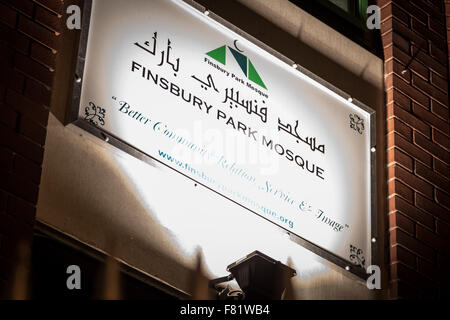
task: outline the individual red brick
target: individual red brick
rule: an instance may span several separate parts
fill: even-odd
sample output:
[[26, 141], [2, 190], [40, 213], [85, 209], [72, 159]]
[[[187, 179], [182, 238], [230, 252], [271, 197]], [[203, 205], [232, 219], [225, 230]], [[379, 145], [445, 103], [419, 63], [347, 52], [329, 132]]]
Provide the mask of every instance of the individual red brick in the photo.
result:
[[28, 16], [29, 17], [31, 17], [33, 13], [34, 4], [33, 3], [31, 0], [5, 0], [10, 3], [11, 6], [20, 12]]
[[409, 202], [412, 203], [414, 202], [414, 191], [399, 181], [394, 179], [394, 180], [389, 181], [388, 186], [388, 192], [389, 196], [394, 195], [394, 194], [400, 196]]
[[1, 111], [0, 123], [1, 123], [7, 126], [12, 129], [16, 128], [17, 124], [18, 115], [17, 112], [1, 103], [0, 104], [0, 113]]
[[[0, 42], [0, 55], [2, 71], [5, 70], [11, 70], [13, 67], [13, 58], [15, 53], [14, 49], [11, 48]], [[4, 75], [1, 76], [2, 84], [4, 84], [4, 79], [8, 78]]]
[[43, 148], [30, 140], [19, 134], [9, 129], [2, 125], [0, 125], [0, 146], [4, 146], [20, 154], [36, 163], [41, 164], [43, 159]]
[[435, 251], [431, 248], [425, 245], [421, 242], [414, 238], [408, 235], [400, 229], [394, 229], [389, 231], [391, 242], [391, 246], [397, 244], [417, 255], [433, 263], [436, 257]]
[[[438, 189], [436, 189], [436, 199], [437, 203], [444, 207], [448, 210], [450, 210], [450, 196], [445, 192]], [[446, 191], [448, 191], [447, 189]]]
[[64, 14], [65, 10], [65, 5], [64, 0], [34, 0], [35, 2], [48, 9], [58, 14]]
[[408, 283], [417, 288], [432, 291], [436, 291], [437, 284], [425, 277], [421, 275], [415, 271], [400, 263], [392, 263], [391, 266], [391, 273], [397, 274], [399, 280], [402, 280]]
[[444, 20], [444, 15], [441, 10], [436, 8], [436, 7], [431, 5], [427, 2], [422, 0], [410, 0], [411, 3], [425, 12], [432, 18], [440, 20]]
[[[386, 77], [386, 76], [391, 74], [394, 73], [399, 77], [408, 82], [410, 82], [411, 75], [409, 70], [402, 64], [395, 59], [391, 59], [385, 62], [385, 75], [386, 79], [387, 83], [386, 85], [387, 87], [391, 87], [392, 85], [387, 81], [391, 81], [392, 77]], [[402, 71], [406, 70], [406, 72]]]
[[409, 141], [412, 141], [412, 129], [401, 121], [396, 118], [389, 118], [387, 122], [387, 133], [394, 132], [394, 131], [401, 135], [406, 139]]
[[23, 74], [20, 72], [10, 67], [5, 66], [0, 74], [0, 83], [5, 86], [5, 87], [10, 88], [18, 92], [22, 92], [23, 91], [25, 78]]
[[410, 50], [410, 44], [408, 40], [402, 37], [393, 31], [392, 30], [388, 32], [384, 34], [383, 33], [382, 39], [383, 43], [387, 45], [391, 45], [393, 44], [402, 50], [405, 54], [409, 54]]
[[448, 133], [449, 126], [448, 122], [444, 121], [427, 110], [426, 110], [420, 106], [413, 103], [413, 113], [416, 117], [434, 127], [438, 129], [444, 133]]
[[393, 229], [398, 228], [412, 236], [416, 235], [415, 234], [415, 223], [410, 219], [398, 212], [393, 212], [388, 215], [389, 217], [389, 230]]
[[445, 79], [433, 72], [431, 72], [430, 82], [432, 84], [443, 92], [448, 92], [448, 80]]
[[430, 43], [430, 55], [438, 61], [446, 61], [444, 60], [448, 57], [447, 56], [446, 52], [436, 46], [432, 43]]
[[446, 28], [444, 24], [440, 21], [436, 19], [429, 19], [429, 28], [433, 31], [438, 34], [445, 35]]
[[426, 35], [427, 32], [429, 32], [429, 30], [425, 30], [428, 28], [428, 16], [424, 13], [423, 12], [425, 19], [424, 18], [422, 22], [413, 15], [412, 15], [411, 19], [411, 23], [408, 25], [405, 26], [408, 27], [413, 31], [424, 37], [424, 38], [428, 40], [428, 38]]
[[428, 198], [433, 199], [433, 188], [431, 184], [402, 168], [401, 166], [396, 165], [388, 168], [388, 175], [389, 179], [395, 178], [401, 180], [404, 184], [421, 193], [428, 197]]
[[[444, 5], [445, 5], [443, 1], [441, 0], [429, 0], [430, 3], [440, 12], [445, 12]], [[449, 0], [444, 0], [447, 1]]]
[[404, 10], [400, 9], [401, 8], [395, 4], [397, 3], [389, 3], [388, 5], [382, 8], [380, 13], [383, 18], [382, 22], [383, 21], [392, 18], [393, 16], [403, 23], [407, 26], [409, 25], [409, 16]]
[[388, 118], [394, 116], [394, 111], [393, 106], [394, 104], [409, 112], [411, 111], [412, 101], [404, 95], [399, 91], [394, 88], [393, 88], [387, 91], [387, 98], [388, 112], [387, 114]]
[[[386, 88], [390, 89], [394, 87], [394, 76], [395, 74], [391, 72], [391, 73], [386, 75], [385, 78], [385, 84]], [[387, 66], [386, 69], [388, 69], [389, 68]], [[388, 71], [390, 70], [386, 70]], [[409, 84], [409, 81], [408, 82]]]
[[412, 78], [412, 82], [413, 86], [414, 86], [432, 97], [432, 98], [445, 105], [447, 103], [448, 105], [448, 94], [443, 92], [430, 84], [426, 82], [421, 78], [413, 74]]
[[450, 214], [448, 214], [448, 210], [434, 202], [424, 197], [419, 194], [416, 194], [416, 201], [415, 203], [417, 208], [419, 208], [433, 216], [438, 218], [447, 222], [450, 222]]
[[418, 225], [416, 229], [416, 235], [417, 239], [431, 247], [436, 249], [442, 253], [446, 255], [450, 255], [450, 242], [442, 239], [434, 233], [432, 232], [428, 229], [421, 227], [423, 226]]
[[14, 159], [14, 154], [12, 151], [2, 147], [0, 147], [0, 170], [7, 171], [12, 171], [13, 167]]
[[450, 175], [450, 170], [448, 165], [441, 161], [435, 158], [434, 161], [434, 171], [444, 176], [445, 177], [449, 177]]
[[430, 263], [424, 260], [419, 258], [417, 264], [417, 271], [431, 280], [435, 282], [439, 283], [440, 280], [442, 280], [442, 271], [433, 264]]
[[413, 158], [422, 162], [426, 165], [430, 167], [432, 166], [432, 157], [425, 151], [419, 148], [408, 141], [396, 133], [389, 133], [387, 136], [387, 145], [388, 149], [393, 147], [397, 147]]
[[447, 67], [445, 66], [445, 62], [440, 62], [435, 59], [426, 53], [427, 52], [423, 49], [419, 51], [419, 48], [418, 48], [413, 45], [412, 47], [413, 55], [415, 55], [416, 59], [437, 73], [441, 76], [445, 78], [447, 77]]
[[[435, 157], [440, 159], [444, 161], [445, 162], [450, 163], [450, 153], [446, 150], [437, 144], [429, 140], [418, 132], [414, 132], [414, 143], [418, 146], [422, 148], [431, 154]], [[435, 134], [433, 138], [438, 137], [438, 139], [442, 137]], [[439, 131], [435, 130], [433, 130], [437, 133], [439, 133]], [[441, 142], [445, 142], [443, 141], [441, 140]]]
[[55, 69], [56, 58], [56, 54], [50, 49], [34, 41], [31, 45], [31, 57], [37, 61], [50, 68], [51, 69]]
[[15, 28], [16, 25], [17, 13], [9, 7], [5, 6], [4, 4], [0, 3], [0, 22], [2, 22], [12, 28]]
[[[410, 55], [406, 53], [401, 49], [390, 41], [389, 37], [383, 35], [382, 39], [384, 48], [384, 61], [387, 61], [396, 57], [397, 55], [397, 51], [400, 52], [400, 58], [397, 58], [401, 63], [406, 64], [409, 62], [405, 61], [407, 62], [404, 61], [408, 59], [401, 59], [402, 55], [403, 57], [407, 57]], [[392, 28], [384, 35], [388, 35], [388, 34], [393, 32]], [[385, 89], [389, 89], [388, 87]]]
[[408, 156], [404, 153], [396, 148], [392, 148], [387, 151], [388, 152], [387, 159], [388, 166], [392, 164], [397, 164], [402, 166], [412, 171], [413, 169], [413, 162], [412, 158]]
[[6, 103], [12, 107], [19, 112], [29, 116], [31, 118], [38, 123], [46, 127], [48, 121], [49, 111], [47, 108], [42, 105], [37, 104], [18, 93], [12, 90], [8, 90], [6, 96]]
[[412, 59], [411, 55], [406, 53], [395, 45], [389, 47], [385, 49], [385, 62], [391, 59], [395, 59], [405, 66], [408, 65], [407, 70], [411, 70], [415, 73], [420, 75], [426, 79], [430, 78], [429, 77], [429, 73], [428, 68], [421, 63], [417, 59]]
[[52, 84], [54, 74], [49, 69], [27, 57], [21, 54], [16, 54], [15, 59], [15, 64], [16, 68], [28, 75], [32, 77], [36, 80], [44, 84], [50, 88]]
[[417, 176], [421, 177], [426, 180], [435, 185], [435, 186], [444, 190], [446, 190], [450, 184], [448, 178], [443, 176], [439, 175], [420, 163], [421, 162], [416, 162], [415, 165], [415, 172]]
[[8, 201], [7, 212], [23, 220], [24, 222], [32, 225], [34, 221], [36, 213], [36, 209], [35, 205], [32, 204], [19, 198], [12, 196], [8, 198]]
[[[448, 136], [441, 133], [440, 131], [433, 129], [433, 141], [441, 146], [447, 150], [450, 150], [450, 140]], [[439, 158], [440, 157], [436, 155], [436, 157], [437, 157]], [[448, 156], [448, 151], [446, 151], [447, 153]], [[447, 163], [449, 163], [448, 160]]]
[[425, 25], [421, 23], [416, 19], [412, 17], [412, 29], [419, 34], [424, 36], [427, 40], [431, 41], [434, 45], [443, 50], [445, 50], [446, 45], [443, 37], [442, 36], [437, 34], [431, 30]]
[[417, 268], [416, 267], [416, 264], [417, 256], [415, 255], [411, 252], [398, 245], [395, 245], [390, 248], [390, 261], [391, 263], [400, 262], [408, 266], [413, 269]]
[[42, 172], [41, 166], [17, 154], [14, 160], [14, 172], [28, 178], [35, 183], [38, 184], [40, 183], [41, 175], [41, 170]]
[[37, 5], [36, 10], [35, 20], [56, 32], [61, 32], [61, 16], [58, 17], [58, 15], [44, 8]]
[[[390, 4], [393, 1], [391, 0], [379, 0], [377, 3], [377, 5], [381, 8], [385, 7], [385, 6]], [[381, 20], [384, 20], [382, 16]]]
[[0, 170], [0, 188], [10, 193], [14, 193], [16, 190], [14, 182], [14, 176], [11, 172], [3, 171]]
[[441, 236], [445, 238], [450, 241], [450, 224], [448, 224], [438, 219], [436, 222], [436, 233]]
[[[409, 112], [395, 105], [392, 106], [393, 112], [393, 116], [396, 117], [404, 122], [412, 128], [413, 128], [429, 138], [431, 138], [431, 129], [429, 125], [425, 123], [415, 116]], [[391, 106], [388, 107], [391, 108]]]
[[415, 43], [420, 46], [426, 46], [426, 41], [422, 35], [412, 31], [412, 30], [394, 17], [394, 19], [389, 19], [390, 23], [388, 23], [385, 27], [386, 30], [381, 29], [382, 35], [384, 32], [382, 31], [388, 31], [390, 28], [399, 34], [403, 37]]
[[19, 22], [18, 27], [20, 31], [26, 34], [35, 40], [53, 49], [58, 50], [58, 39], [57, 35], [53, 32], [34, 22], [26, 18], [27, 17], [19, 16]]
[[43, 105], [48, 106], [50, 105], [51, 97], [51, 91], [47, 87], [40, 83], [32, 79], [28, 78], [26, 80], [25, 89], [24, 94], [25, 92], [25, 96], [29, 98], [35, 102]]
[[25, 79], [24, 75], [17, 71], [18, 70], [14, 70], [10, 73], [9, 78], [8, 87], [18, 92], [22, 92], [24, 88]]
[[14, 194], [24, 199], [33, 203], [37, 203], [38, 189], [38, 185], [23, 177], [19, 175], [7, 172], [0, 171], [0, 187], [1, 187], [9, 192]]
[[409, 97], [413, 100], [425, 107], [429, 107], [429, 98], [424, 94], [420, 91], [413, 87], [395, 74], [393, 74], [393, 85], [399, 90]]
[[426, 81], [429, 79], [429, 75], [430, 73], [428, 69], [420, 63], [414, 60], [410, 63], [410, 64], [407, 69], [413, 71], [413, 73], [421, 77]]
[[27, 118], [26, 116], [21, 118], [19, 126], [19, 132], [25, 136], [32, 140], [38, 144], [43, 146], [45, 144], [46, 134], [46, 129], [35, 122], [28, 117]]
[[427, 24], [428, 20], [428, 15], [423, 11], [415, 6], [411, 4], [409, 0], [395, 0], [394, 2], [409, 14], [419, 21], [424, 24]]
[[426, 226], [430, 228], [434, 228], [434, 219], [432, 215], [420, 210], [401, 198], [397, 196], [388, 199], [388, 204], [389, 214], [394, 212], [399, 211], [405, 215], [405, 216], [409, 217], [413, 220]]
[[[380, 32], [382, 36], [388, 33], [393, 31], [393, 24], [392, 20], [394, 19], [384, 19], [384, 17], [381, 18], [383, 18], [380, 25]], [[388, 44], [384, 43], [383, 42], [383, 47], [386, 48]]]
[[431, 103], [431, 111], [436, 115], [443, 119], [445, 121], [449, 121], [449, 109], [443, 105], [434, 100], [432, 100]]
[[[29, 38], [22, 34], [0, 23], [0, 40], [4, 41], [6, 43], [13, 48], [27, 55], [30, 43], [30, 42]], [[2, 49], [2, 53], [3, 53], [4, 47], [0, 45]]]

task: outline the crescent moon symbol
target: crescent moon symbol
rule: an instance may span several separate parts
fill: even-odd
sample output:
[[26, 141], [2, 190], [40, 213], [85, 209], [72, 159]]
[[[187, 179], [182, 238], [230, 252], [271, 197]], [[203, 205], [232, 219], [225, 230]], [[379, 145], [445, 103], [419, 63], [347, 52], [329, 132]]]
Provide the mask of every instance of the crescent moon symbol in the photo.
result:
[[237, 41], [239, 40], [234, 40], [234, 45], [237, 51], [241, 52], [245, 52], [244, 51], [239, 49], [237, 46]]

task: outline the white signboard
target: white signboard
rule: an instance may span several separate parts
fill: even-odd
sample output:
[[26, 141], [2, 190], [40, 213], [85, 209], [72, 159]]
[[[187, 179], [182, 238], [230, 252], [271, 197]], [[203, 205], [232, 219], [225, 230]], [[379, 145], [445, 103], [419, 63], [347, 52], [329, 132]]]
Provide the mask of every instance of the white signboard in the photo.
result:
[[[78, 116], [147, 155], [254, 213], [337, 257], [363, 267], [371, 265], [371, 136], [370, 129], [373, 112], [365, 111], [346, 99], [214, 20], [212, 16], [195, 9], [182, 1], [152, 0], [93, 1]], [[177, 200], [168, 195], [167, 201]]]

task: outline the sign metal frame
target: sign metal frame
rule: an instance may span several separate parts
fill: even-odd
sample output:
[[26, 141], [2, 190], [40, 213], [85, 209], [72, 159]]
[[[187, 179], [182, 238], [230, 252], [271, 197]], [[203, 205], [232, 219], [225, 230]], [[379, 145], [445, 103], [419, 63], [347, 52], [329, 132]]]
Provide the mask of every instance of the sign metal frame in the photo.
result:
[[[75, 125], [136, 158], [149, 164], [157, 162], [171, 169], [198, 184], [268, 221], [288, 235], [291, 240], [327, 260], [351, 273], [361, 279], [366, 280], [369, 276], [364, 268], [353, 264], [349, 261], [332, 253], [278, 225], [241, 204], [214, 190], [200, 182], [175, 169], [134, 147], [117, 137], [79, 117], [80, 100], [88, 42], [93, 0], [85, 0], [82, 12], [82, 25], [77, 55], [72, 95], [70, 105], [69, 123]], [[371, 193], [371, 211], [370, 215], [371, 231], [371, 265], [378, 265], [377, 242], [378, 238], [377, 219], [377, 204], [376, 181], [377, 176], [376, 165], [376, 111], [328, 82], [262, 42], [206, 8], [193, 0], [180, 0], [249, 41], [290, 66], [303, 74], [347, 100], [351, 99], [353, 104], [370, 115], [370, 146], [371, 150], [370, 157], [371, 179], [370, 183]]]

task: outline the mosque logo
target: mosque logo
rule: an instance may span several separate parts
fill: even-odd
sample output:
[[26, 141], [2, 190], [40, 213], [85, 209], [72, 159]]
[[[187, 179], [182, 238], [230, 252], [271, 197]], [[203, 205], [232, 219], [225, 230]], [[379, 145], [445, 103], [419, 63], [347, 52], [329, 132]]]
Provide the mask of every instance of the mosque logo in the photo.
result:
[[231, 48], [230, 46], [224, 45], [206, 53], [207, 55], [223, 65], [226, 65], [227, 55], [227, 47], [244, 74], [249, 80], [257, 84], [266, 90], [267, 88], [252, 62], [249, 58], [241, 53], [244, 52], [237, 47], [237, 39], [234, 42], [235, 49]]

